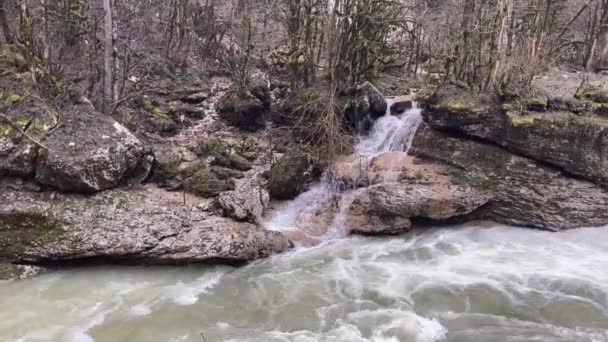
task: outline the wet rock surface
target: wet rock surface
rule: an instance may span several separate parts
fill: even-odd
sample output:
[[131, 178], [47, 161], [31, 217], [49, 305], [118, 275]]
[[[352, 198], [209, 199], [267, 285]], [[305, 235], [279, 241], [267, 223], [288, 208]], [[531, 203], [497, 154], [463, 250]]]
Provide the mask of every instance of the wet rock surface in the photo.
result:
[[352, 203], [348, 208], [344, 225], [350, 233], [369, 234], [394, 234], [408, 231], [412, 225], [411, 220], [423, 218], [440, 221], [469, 214], [485, 204], [491, 197], [481, 189], [477, 189], [450, 177], [451, 167], [409, 156], [404, 152], [394, 151], [379, 154], [367, 160], [356, 162], [344, 160], [337, 163], [332, 176], [346, 188], [360, 188], [346, 192], [343, 196], [352, 196]]
[[387, 110], [387, 103], [382, 94], [374, 85], [369, 82], [365, 82], [364, 84], [360, 85], [348, 99], [343, 110], [343, 116], [350, 127], [357, 133], [365, 133], [372, 127], [374, 120], [385, 114]]

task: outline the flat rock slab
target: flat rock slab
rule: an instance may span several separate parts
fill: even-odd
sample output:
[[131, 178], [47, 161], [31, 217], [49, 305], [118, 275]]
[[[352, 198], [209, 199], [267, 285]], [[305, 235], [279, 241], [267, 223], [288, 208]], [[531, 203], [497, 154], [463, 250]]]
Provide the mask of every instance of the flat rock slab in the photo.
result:
[[100, 259], [106, 262], [158, 264], [182, 264], [211, 261], [238, 263], [263, 258], [290, 248], [290, 241], [280, 233], [263, 230], [252, 224], [237, 222], [230, 219], [214, 216], [201, 209], [166, 200], [166, 196], [159, 196], [158, 192], [150, 193], [144, 189], [106, 191], [89, 197], [60, 194], [55, 195], [3, 190], [0, 194], [0, 262], [9, 263], [42, 265], [94, 259]]

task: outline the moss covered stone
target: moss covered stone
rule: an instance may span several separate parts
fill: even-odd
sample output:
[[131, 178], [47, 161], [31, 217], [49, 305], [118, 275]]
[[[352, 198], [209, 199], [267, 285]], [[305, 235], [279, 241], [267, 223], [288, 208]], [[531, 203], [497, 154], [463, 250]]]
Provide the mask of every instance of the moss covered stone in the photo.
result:
[[150, 120], [155, 127], [161, 131], [165, 132], [175, 130], [177, 125], [172, 119], [169, 115], [167, 111], [160, 107], [153, 104], [147, 96], [143, 96], [138, 99], [139, 104], [150, 116]]
[[444, 111], [454, 113], [466, 113], [475, 111], [476, 107], [477, 107], [476, 103], [471, 100], [465, 99], [446, 100], [448, 99], [439, 102], [431, 105], [431, 108], [436, 111]]
[[10, 212], [0, 213], [0, 261], [5, 260], [12, 260], [14, 256], [20, 254], [29, 247], [37, 246], [56, 241], [65, 233], [65, 224], [50, 215], [35, 209], [31, 209], [14, 212]]
[[12, 93], [2, 99], [2, 103], [1, 107], [6, 108], [4, 107], [9, 107], [21, 101], [23, 98], [22, 96], [18, 94]]
[[523, 116], [519, 117], [515, 116], [510, 116], [510, 121], [513, 126], [520, 126], [533, 125], [535, 121], [534, 117], [530, 116]]
[[253, 167], [252, 163], [244, 157], [236, 153], [230, 153], [221, 140], [216, 138], [207, 138], [201, 140], [198, 145], [197, 152], [201, 157], [209, 160], [210, 164], [243, 171], [248, 171]]
[[264, 102], [254, 95], [251, 91], [235, 88], [226, 93], [218, 102], [216, 107], [219, 116], [230, 125], [249, 130], [254, 130], [263, 127], [264, 121], [263, 117], [270, 104]]
[[195, 170], [191, 177], [184, 182], [184, 188], [190, 192], [203, 197], [214, 197], [225, 191], [233, 190], [235, 186], [234, 182], [231, 178], [219, 176], [218, 171], [206, 166], [202, 165], [196, 170]]
[[298, 150], [294, 150], [286, 153], [270, 170], [268, 174], [268, 186], [271, 198], [284, 200], [294, 198], [304, 190], [307, 178], [306, 175], [310, 162], [310, 158], [304, 151]]
[[608, 85], [604, 84], [600, 85], [595, 85], [588, 83], [583, 83], [576, 92], [575, 97], [581, 99], [585, 99], [590, 100], [597, 103], [608, 103]]

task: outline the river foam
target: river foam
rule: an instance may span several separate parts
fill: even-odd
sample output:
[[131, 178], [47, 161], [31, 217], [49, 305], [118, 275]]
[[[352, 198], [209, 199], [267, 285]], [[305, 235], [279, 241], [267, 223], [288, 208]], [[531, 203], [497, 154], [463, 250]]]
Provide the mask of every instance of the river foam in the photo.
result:
[[0, 297], [3, 309], [0, 313], [0, 341], [202, 341], [201, 332], [210, 341], [318, 341], [507, 342], [551, 341], [608, 342], [608, 228], [594, 228], [553, 233], [486, 224], [412, 232], [404, 237], [384, 238], [349, 238], [327, 241], [310, 248], [302, 247], [241, 268], [221, 267], [163, 268], [106, 268], [63, 271], [21, 282], [0, 284]]

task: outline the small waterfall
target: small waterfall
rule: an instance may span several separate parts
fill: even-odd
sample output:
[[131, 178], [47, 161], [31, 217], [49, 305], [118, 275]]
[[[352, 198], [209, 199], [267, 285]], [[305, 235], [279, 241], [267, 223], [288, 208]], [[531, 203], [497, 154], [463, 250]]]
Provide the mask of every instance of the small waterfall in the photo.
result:
[[360, 142], [356, 147], [356, 153], [364, 157], [371, 157], [389, 151], [400, 151], [407, 152], [410, 148], [417, 129], [422, 121], [422, 109], [414, 102], [413, 108], [399, 115], [391, 115], [390, 108], [393, 103], [389, 100], [386, 114], [377, 120], [368, 136], [360, 138]]
[[[348, 230], [344, 227], [350, 207], [363, 191], [363, 189], [355, 189], [342, 193], [332, 177], [326, 172], [320, 183], [277, 210], [265, 224], [266, 229], [292, 233], [299, 238], [303, 234], [314, 240], [320, 240], [345, 237]], [[407, 152], [410, 148], [417, 129], [422, 121], [422, 109], [414, 102], [412, 108], [398, 115], [392, 115], [390, 111], [392, 100], [388, 99], [387, 113], [376, 121], [369, 134], [359, 137], [359, 142], [355, 148], [355, 154], [359, 156], [362, 164], [366, 165], [373, 157], [386, 152], [393, 151]], [[332, 210], [335, 206], [337, 210], [332, 213], [333, 217], [329, 222], [325, 222], [324, 234], [316, 224], [323, 224], [323, 210]], [[394, 175], [386, 175], [385, 182], [394, 181]]]

